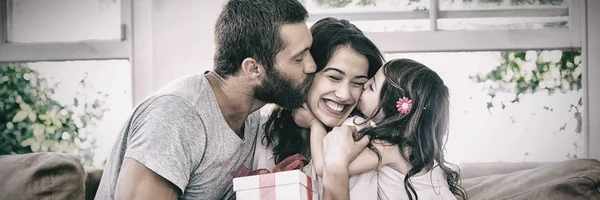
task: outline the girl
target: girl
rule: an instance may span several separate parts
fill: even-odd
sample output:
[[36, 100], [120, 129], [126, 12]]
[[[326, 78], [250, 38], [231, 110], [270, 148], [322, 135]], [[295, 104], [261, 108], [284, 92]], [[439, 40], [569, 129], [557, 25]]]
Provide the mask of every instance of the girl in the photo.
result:
[[[448, 132], [449, 102], [449, 93], [441, 78], [433, 71], [424, 65], [410, 59], [398, 59], [387, 62], [365, 85], [357, 107], [366, 118], [350, 118], [345, 124], [349, 121], [364, 128], [357, 132], [357, 138], [368, 135], [371, 141], [369, 148], [364, 150], [349, 165], [350, 176], [376, 169], [377, 175], [377, 191], [379, 199], [399, 199], [408, 197], [410, 199], [456, 199], [455, 195], [466, 200], [466, 192], [459, 185], [459, 173], [448, 166], [444, 154], [444, 147]], [[317, 175], [321, 176], [323, 167], [322, 140], [326, 133], [326, 129], [320, 121], [313, 116], [306, 107], [294, 113], [296, 124], [310, 126], [312, 159]], [[354, 198], [353, 192], [351, 187], [351, 197]], [[404, 187], [400, 191], [397, 187]]]

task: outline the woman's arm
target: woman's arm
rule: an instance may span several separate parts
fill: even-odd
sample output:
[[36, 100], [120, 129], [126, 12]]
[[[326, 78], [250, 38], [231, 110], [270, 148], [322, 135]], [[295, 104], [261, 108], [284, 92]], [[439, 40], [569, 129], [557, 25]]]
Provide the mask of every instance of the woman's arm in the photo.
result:
[[322, 200], [350, 200], [349, 189], [349, 177], [347, 165], [346, 163], [335, 163], [331, 162], [326, 164], [326, 168], [324, 172], [323, 181], [323, 195]]
[[323, 168], [324, 164], [323, 155], [323, 139], [327, 134], [326, 130], [323, 124], [316, 120], [314, 120], [318, 122], [313, 122], [313, 124], [311, 124], [310, 135], [310, 144], [311, 154], [313, 166], [318, 176], [321, 177], [323, 176]]
[[351, 160], [353, 160], [369, 142], [368, 136], [358, 141], [353, 140], [352, 133], [356, 131], [355, 127], [343, 126], [333, 128], [323, 140], [323, 155], [325, 167], [323, 178], [323, 200], [343, 199], [344, 200], [350, 199], [349, 194], [349, 181], [348, 166]]
[[293, 114], [294, 121], [300, 128], [309, 128], [310, 130], [309, 137], [310, 143], [311, 157], [311, 161], [316, 172], [319, 177], [323, 176], [323, 139], [327, 134], [325, 127], [312, 113], [305, 103], [302, 108], [294, 109]]

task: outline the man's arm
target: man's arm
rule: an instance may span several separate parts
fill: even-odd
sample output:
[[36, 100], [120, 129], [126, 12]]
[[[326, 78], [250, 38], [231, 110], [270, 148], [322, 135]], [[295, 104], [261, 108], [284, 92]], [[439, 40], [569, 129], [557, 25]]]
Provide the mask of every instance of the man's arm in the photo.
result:
[[355, 127], [345, 126], [335, 127], [332, 131], [327, 134], [323, 140], [323, 154], [325, 165], [323, 176], [323, 200], [349, 200], [349, 174], [348, 167], [351, 161], [365, 148], [369, 141], [368, 136], [363, 138], [355, 142], [352, 136], [356, 129]]
[[124, 199], [160, 199], [177, 198], [178, 194], [182, 194], [189, 182], [195, 167], [199, 165], [205, 150], [206, 137], [204, 127], [198, 114], [193, 106], [181, 98], [173, 96], [161, 96], [153, 100], [139, 109], [139, 113], [135, 115], [135, 119], [128, 127], [129, 132], [125, 154], [118, 174], [110, 174], [117, 177], [114, 196]]
[[172, 199], [174, 200], [178, 198], [179, 188], [164, 178], [152, 171], [142, 164], [131, 158], [125, 158], [121, 168], [117, 182], [115, 194], [115, 199], [119, 200], [120, 199]]

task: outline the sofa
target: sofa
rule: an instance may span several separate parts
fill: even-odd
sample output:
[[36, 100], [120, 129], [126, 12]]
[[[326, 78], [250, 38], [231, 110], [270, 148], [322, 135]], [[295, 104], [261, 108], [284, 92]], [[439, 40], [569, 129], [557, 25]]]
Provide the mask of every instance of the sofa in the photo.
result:
[[53, 200], [74, 199], [94, 199], [102, 174], [102, 169], [91, 167], [85, 167], [81, 165], [79, 158], [70, 155], [58, 153], [43, 152], [17, 155], [6, 155], [0, 156], [0, 200], [43, 199]]
[[[583, 199], [600, 200], [600, 161], [593, 159], [576, 159], [561, 162], [549, 163], [532, 163], [528, 162], [518, 163], [499, 162], [495, 163], [465, 163], [460, 165], [462, 181], [462, 187], [466, 189], [469, 199], [497, 200], [504, 199]], [[102, 175], [102, 169], [81, 166], [79, 158], [65, 154], [44, 152], [18, 155], [10, 155], [0, 156], [0, 199], [93, 199]]]

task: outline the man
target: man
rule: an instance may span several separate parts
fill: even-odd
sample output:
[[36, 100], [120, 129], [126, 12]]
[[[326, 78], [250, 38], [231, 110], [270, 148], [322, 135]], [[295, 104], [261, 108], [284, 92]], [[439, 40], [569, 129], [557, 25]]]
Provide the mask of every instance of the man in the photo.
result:
[[224, 7], [215, 26], [216, 53], [214, 57], [214, 72], [182, 78], [171, 83], [138, 105], [122, 131], [107, 163], [97, 194], [96, 199], [230, 199], [234, 196], [231, 173], [241, 165], [251, 168], [259, 122], [259, 112], [254, 112], [267, 103], [274, 103], [290, 109], [300, 107], [304, 100], [316, 68], [309, 51], [312, 41], [311, 35], [305, 23], [308, 11], [296, 0], [230, 0]]

